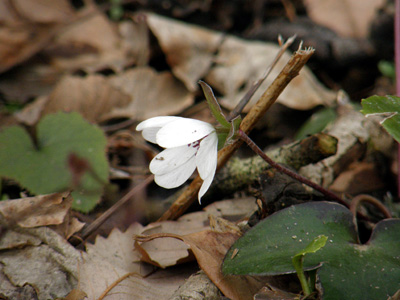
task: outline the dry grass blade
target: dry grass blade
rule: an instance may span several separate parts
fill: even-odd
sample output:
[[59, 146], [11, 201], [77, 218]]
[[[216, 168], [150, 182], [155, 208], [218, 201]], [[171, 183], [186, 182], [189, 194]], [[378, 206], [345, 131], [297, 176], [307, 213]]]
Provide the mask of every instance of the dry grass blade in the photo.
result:
[[144, 181], [140, 183], [132, 189], [116, 203], [101, 215], [85, 229], [83, 231], [81, 235], [81, 239], [84, 240], [87, 238], [97, 229], [116, 211], [124, 205], [127, 201], [131, 200], [132, 197], [141, 190], [145, 188], [148, 184], [152, 182], [154, 177], [152, 174], [151, 176], [147, 177]]

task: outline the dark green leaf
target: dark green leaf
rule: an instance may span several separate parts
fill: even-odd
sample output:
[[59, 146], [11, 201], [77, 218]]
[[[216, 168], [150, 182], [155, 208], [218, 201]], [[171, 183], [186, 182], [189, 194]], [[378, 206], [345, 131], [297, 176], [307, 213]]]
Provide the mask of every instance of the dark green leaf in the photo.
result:
[[[386, 299], [400, 288], [400, 220], [396, 219], [382, 221], [378, 223], [368, 243], [364, 245], [359, 244], [355, 226], [351, 212], [341, 205], [327, 202], [310, 202], [285, 209], [274, 214], [259, 223], [235, 243], [225, 257], [223, 268], [224, 274], [241, 274], [274, 275], [292, 273], [296, 271], [290, 260], [318, 235], [326, 235], [328, 240], [325, 246], [317, 252], [307, 254], [304, 264], [304, 270], [310, 270], [320, 267], [317, 272], [320, 281], [323, 299]], [[235, 250], [236, 256], [232, 255]]]

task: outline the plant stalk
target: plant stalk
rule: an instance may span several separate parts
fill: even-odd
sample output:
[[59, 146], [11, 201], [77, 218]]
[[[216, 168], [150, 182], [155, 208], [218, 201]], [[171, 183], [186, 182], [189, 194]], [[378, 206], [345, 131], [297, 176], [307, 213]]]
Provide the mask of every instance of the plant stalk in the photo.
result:
[[342, 204], [348, 207], [349, 205], [343, 200], [330, 191], [317, 184], [313, 182], [301, 175], [279, 164], [274, 161], [269, 157], [250, 139], [248, 135], [241, 130], [239, 130], [238, 133], [239, 138], [245, 142], [251, 149], [268, 163], [272, 167], [279, 171], [304, 184], [318, 191], [330, 200], [332, 200]]

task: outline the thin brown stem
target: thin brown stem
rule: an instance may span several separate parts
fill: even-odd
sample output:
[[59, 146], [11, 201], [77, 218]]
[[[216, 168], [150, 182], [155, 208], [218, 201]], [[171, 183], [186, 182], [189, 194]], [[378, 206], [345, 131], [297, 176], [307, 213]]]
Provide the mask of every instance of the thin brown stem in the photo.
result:
[[342, 199], [330, 191], [315, 183], [306, 178], [299, 174], [275, 162], [269, 157], [250, 139], [248, 135], [241, 130], [239, 130], [238, 134], [240, 139], [241, 139], [257, 154], [266, 161], [269, 165], [277, 170], [306, 185], [318, 191], [322, 194], [329, 199], [337, 202], [349, 207], [349, 205]]
[[154, 177], [154, 175], [150, 175], [143, 181], [133, 188], [111, 207], [101, 215], [93, 222], [82, 232], [81, 237], [82, 241], [83, 241], [87, 238], [97, 229], [113, 214], [132, 198], [135, 194], [137, 194], [140, 190], [144, 189], [147, 185], [151, 183]]
[[228, 121], [231, 121], [241, 113], [244, 108], [261, 85], [270, 74], [283, 54], [284, 54], [287, 49], [294, 41], [296, 36], [292, 36], [282, 45], [279, 51], [273, 61], [268, 67], [266, 71], [260, 79], [256, 81], [253, 85], [236, 106], [231, 112], [228, 117]]

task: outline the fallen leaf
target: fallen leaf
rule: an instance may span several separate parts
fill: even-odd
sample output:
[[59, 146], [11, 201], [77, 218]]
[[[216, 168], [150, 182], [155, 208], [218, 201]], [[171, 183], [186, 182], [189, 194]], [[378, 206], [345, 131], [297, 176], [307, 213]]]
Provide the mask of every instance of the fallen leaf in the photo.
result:
[[139, 242], [144, 243], [155, 239], [174, 238], [182, 241], [189, 246], [196, 258], [201, 268], [225, 296], [233, 300], [252, 299], [254, 294], [264, 285], [264, 281], [260, 278], [256, 278], [249, 276], [224, 276], [221, 271], [222, 261], [226, 253], [231, 246], [241, 235], [236, 232], [217, 232], [210, 230], [206, 230], [186, 235], [180, 235], [164, 233], [155, 234], [148, 236], [138, 236], [134, 238]]
[[75, 14], [67, 0], [54, 1], [48, 0], [12, 0], [10, 1], [1, 1], [0, 6], [0, 22], [5, 25], [0, 28], [0, 38], [1, 42], [0, 51], [0, 72], [3, 72], [31, 57], [45, 47], [58, 29], [69, 19]]
[[254, 197], [242, 197], [244, 198], [226, 199], [228, 200], [218, 201], [214, 202], [204, 208], [205, 212], [216, 217], [220, 217], [228, 220], [232, 222], [239, 221], [247, 217], [250, 217], [258, 208]]
[[374, 191], [379, 190], [385, 187], [385, 183], [384, 179], [377, 168], [376, 164], [369, 162], [355, 162], [350, 165], [348, 169], [340, 173], [338, 176], [329, 188], [331, 190], [340, 194], [344, 193], [345, 194], [356, 195], [364, 193], [369, 193]]
[[[143, 244], [135, 243], [135, 247], [141, 254], [141, 260], [159, 267], [164, 268], [193, 260], [193, 256], [189, 252], [189, 246], [173, 238], [166, 238], [162, 239], [156, 239]], [[200, 231], [208, 227], [207, 224], [207, 216], [203, 213], [194, 213], [185, 216], [185, 218], [175, 221], [167, 221], [149, 224], [138, 234], [143, 235], [149, 235], [161, 233], [170, 233], [183, 235], [186, 234]]]
[[55, 226], [48, 226], [67, 240], [74, 234], [80, 231], [85, 225], [85, 223], [81, 222], [76, 218], [69, 215], [67, 215], [64, 221], [64, 222], [59, 225]]
[[[43, 108], [41, 116], [60, 111], [65, 111], [69, 112], [74, 111], [78, 112], [86, 119], [91, 122], [98, 123], [109, 119], [111, 111], [115, 108], [121, 107], [126, 107], [131, 101], [129, 96], [111, 84], [107, 78], [101, 75], [90, 75], [83, 77], [68, 75], [61, 79], [58, 83], [48, 98]], [[40, 103], [39, 105], [44, 105]]]
[[299, 299], [299, 295], [287, 292], [276, 288], [271, 286], [268, 286], [264, 287], [254, 296], [254, 300], [294, 300]]
[[22, 20], [38, 23], [56, 23], [68, 21], [73, 15], [74, 11], [72, 7], [70, 2], [66, 0], [55, 1], [49, 0], [11, 0], [11, 5], [5, 5], [20, 17], [22, 23]]
[[[186, 214], [181, 217], [176, 221], [168, 221], [152, 223], [145, 227], [140, 233], [140, 235], [147, 235], [167, 233], [182, 235], [187, 235], [193, 233], [202, 231], [210, 228], [210, 219], [215, 224], [225, 226], [221, 222], [222, 218], [226, 218], [232, 222], [240, 220], [251, 215], [257, 208], [254, 198], [248, 198], [219, 201], [211, 204], [202, 211]], [[135, 246], [142, 256], [142, 260], [159, 267], [164, 268], [185, 262], [193, 260], [193, 257], [189, 251], [189, 247], [183, 243], [173, 238], [167, 238], [160, 239], [155, 239], [142, 244], [135, 242]]]
[[[31, 236], [39, 241], [39, 245], [26, 245], [19, 249], [3, 250], [0, 254], [0, 260], [2, 268], [2, 272], [6, 277], [11, 285], [7, 292], [8, 296], [22, 287], [29, 285], [33, 286], [37, 295], [39, 300], [53, 299], [57, 297], [65, 297], [77, 284], [78, 272], [78, 263], [81, 258], [79, 251], [74, 248], [63, 238], [47, 227], [23, 229], [23, 233], [28, 236]], [[0, 291], [3, 295], [5, 291], [1, 288], [4, 281], [1, 281]]]
[[[219, 49], [215, 65], [204, 80], [224, 96], [218, 99], [222, 105], [231, 110], [232, 110], [254, 83], [261, 78], [267, 67], [271, 64], [279, 50], [278, 46], [274, 44], [255, 41], [248, 41], [231, 36], [226, 38]], [[293, 79], [286, 89], [282, 92], [277, 101], [278, 102], [290, 108], [301, 110], [305, 110], [310, 109], [318, 105], [324, 105], [328, 106], [332, 104], [336, 96], [334, 92], [329, 90], [319, 83], [310, 70], [305, 66], [300, 72], [299, 76]], [[285, 52], [274, 68], [271, 73], [254, 95], [244, 110], [245, 113], [260, 97], [280, 72], [290, 58], [289, 54]]]
[[73, 289], [66, 297], [61, 300], [83, 300], [88, 296], [84, 292], [78, 289]]
[[110, 77], [110, 84], [132, 98], [129, 105], [123, 108], [115, 108], [110, 112], [109, 117], [120, 118], [125, 117], [140, 121], [154, 116], [176, 114], [189, 106], [193, 103], [194, 95], [187, 90], [183, 84], [173, 77], [172, 73], [166, 72], [157, 73], [154, 69], [149, 67], [138, 67]]
[[9, 200], [0, 201], [0, 212], [2, 215], [9, 223], [28, 228], [50, 225], [57, 225], [63, 223], [72, 203], [72, 198], [68, 192], [66, 193], [58, 193], [46, 195], [40, 195], [35, 197], [31, 197]]
[[9, 228], [5, 228], [0, 240], [0, 250], [19, 249], [23, 248], [27, 246], [38, 246], [43, 242], [38, 238], [28, 233], [23, 232], [23, 229], [21, 232], [12, 230]]
[[143, 227], [139, 224], [133, 224], [124, 233], [115, 228], [107, 238], [98, 237], [93, 245], [87, 243], [87, 254], [83, 253], [83, 260], [80, 266], [79, 281], [80, 289], [88, 295], [88, 299], [95, 299], [99, 298], [101, 294], [115, 282], [127, 274], [132, 274], [121, 282], [107, 293], [106, 300], [145, 299], [168, 299], [173, 293], [194, 270], [186, 266], [179, 268], [171, 268], [164, 270], [154, 272], [154, 268], [147, 264], [139, 262], [139, 253], [133, 249], [133, 236], [142, 231]]
[[59, 69], [72, 71], [77, 69], [92, 73], [96, 71], [109, 68], [118, 73], [122, 71], [125, 66], [130, 64], [134, 58], [129, 55], [133, 54], [129, 50], [129, 45], [126, 44], [119, 34], [117, 27], [102, 13], [93, 8], [90, 14], [88, 14], [70, 25], [57, 35], [51, 47], [47, 48], [46, 52], [53, 66]]
[[312, 20], [333, 30], [337, 33], [345, 37], [367, 38], [369, 27], [378, 9], [384, 5], [385, 1], [383, 0], [369, 0], [357, 1], [339, 0], [341, 1], [333, 0], [326, 0], [322, 1], [314, 0], [306, 0], [304, 4], [305, 4], [308, 14]]
[[[102, 294], [106, 294], [106, 300], [151, 299], [167, 300], [173, 293], [196, 269], [187, 266], [171, 268], [167, 270], [157, 271], [145, 264], [137, 261], [140, 254], [133, 250], [133, 235], [142, 229], [141, 225], [135, 224], [123, 233], [116, 229], [111, 232], [108, 238], [97, 238], [95, 244], [87, 244], [87, 252], [80, 251], [71, 246], [65, 239], [47, 227], [31, 228], [21, 228], [19, 233], [9, 228], [5, 234], [14, 235], [19, 238], [24, 237], [26, 242], [20, 245], [20, 249], [1, 247], [5, 235], [0, 238], [0, 294], [10, 298], [28, 287], [32, 285], [38, 300], [45, 300], [66, 297], [72, 290], [77, 289], [86, 294], [88, 299], [98, 299]], [[142, 275], [148, 275], [145, 279]]]
[[187, 24], [160, 16], [148, 13], [146, 15], [149, 28], [156, 37], [166, 57], [167, 62], [171, 68], [175, 76], [181, 80], [190, 91], [196, 91], [198, 88], [197, 83], [208, 71], [213, 62], [215, 53], [223, 38], [224, 34], [202, 28], [198, 26]]

